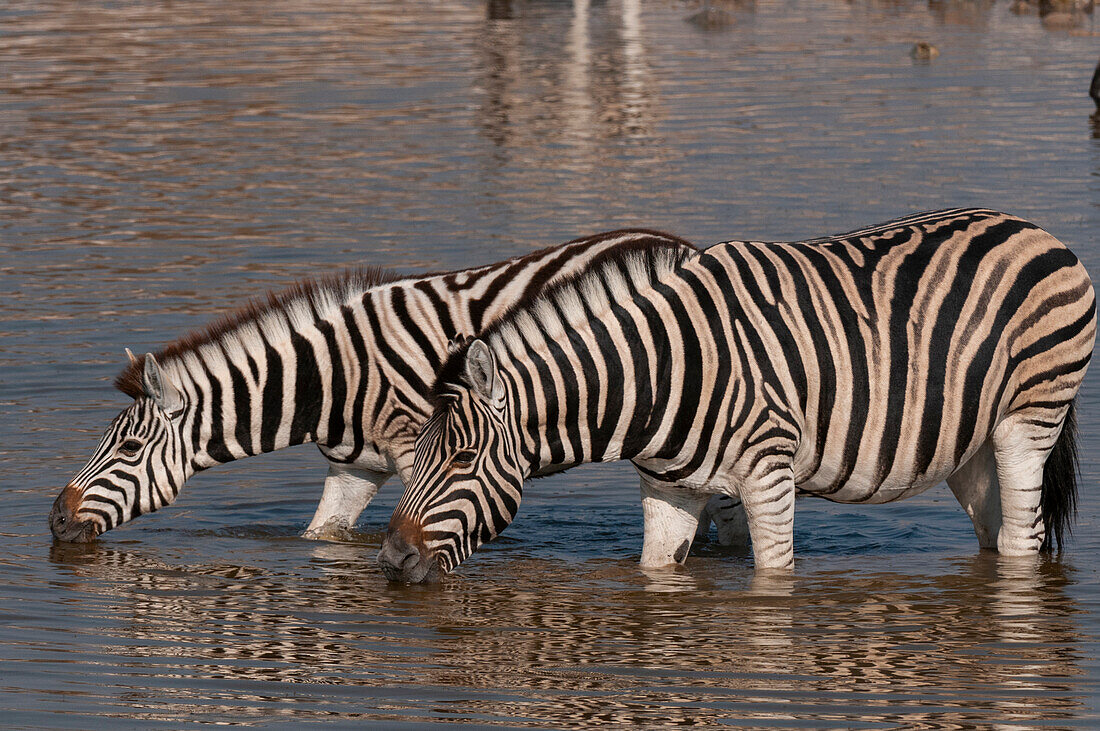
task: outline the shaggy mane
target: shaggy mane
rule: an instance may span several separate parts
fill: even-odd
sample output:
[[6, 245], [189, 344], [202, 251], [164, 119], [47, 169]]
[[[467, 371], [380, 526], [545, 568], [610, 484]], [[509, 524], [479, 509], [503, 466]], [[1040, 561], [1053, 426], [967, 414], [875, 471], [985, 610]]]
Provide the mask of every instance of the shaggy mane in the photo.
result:
[[[154, 357], [162, 364], [217, 341], [248, 323], [257, 322], [271, 313], [285, 312], [295, 304], [306, 303], [312, 306], [327, 298], [342, 298], [353, 292], [362, 291], [404, 278], [380, 267], [365, 267], [334, 274], [300, 280], [283, 290], [270, 292], [249, 302], [239, 309], [221, 316], [209, 324], [185, 335], [154, 353]], [[138, 355], [114, 380], [115, 387], [128, 396], [136, 399], [144, 395], [143, 374], [145, 355]]]
[[[607, 251], [594, 258], [584, 269], [541, 290], [523, 297], [510, 307], [503, 315], [477, 335], [478, 339], [485, 340], [508, 329], [517, 327], [516, 320], [519, 315], [538, 310], [540, 305], [560, 303], [564, 297], [581, 296], [581, 290], [587, 283], [604, 278], [613, 270], [619, 270], [628, 265], [640, 265], [644, 271], [644, 280], [652, 282], [667, 268], [678, 268], [686, 258], [699, 251], [687, 241], [661, 232], [638, 229], [631, 229], [627, 231], [646, 233], [648, 238], [639, 239]], [[447, 359], [438, 372], [429, 397], [434, 408], [441, 405], [447, 392], [447, 385], [465, 383], [463, 378], [466, 356], [473, 337], [454, 344]]]

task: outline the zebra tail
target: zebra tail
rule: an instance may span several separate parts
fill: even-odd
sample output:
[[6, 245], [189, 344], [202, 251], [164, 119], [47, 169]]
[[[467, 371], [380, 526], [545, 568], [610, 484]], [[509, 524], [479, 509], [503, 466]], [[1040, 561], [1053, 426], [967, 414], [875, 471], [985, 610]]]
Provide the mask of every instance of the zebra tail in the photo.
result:
[[1060, 553], [1064, 541], [1072, 530], [1072, 523], [1076, 517], [1078, 495], [1077, 480], [1078, 468], [1077, 427], [1075, 409], [1075, 400], [1070, 404], [1061, 433], [1044, 466], [1040, 505], [1046, 532], [1041, 551], [1053, 553], [1055, 544]]

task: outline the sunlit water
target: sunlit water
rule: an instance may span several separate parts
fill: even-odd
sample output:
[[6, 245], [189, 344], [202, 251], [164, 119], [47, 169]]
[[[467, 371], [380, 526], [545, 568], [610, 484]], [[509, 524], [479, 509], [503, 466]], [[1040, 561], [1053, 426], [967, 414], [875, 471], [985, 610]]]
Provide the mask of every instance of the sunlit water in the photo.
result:
[[[1100, 275], [1100, 129], [1085, 91], [1100, 49], [1093, 18], [1063, 32], [989, 2], [760, 2], [754, 7], [719, 4], [733, 24], [708, 33], [683, 20], [699, 8], [670, 0], [587, 2], [17, 2], [0, 13], [0, 726], [63, 727], [336, 721], [394, 726], [431, 720], [528, 727], [715, 724], [808, 727], [1100, 725], [1100, 525], [1100, 374], [1091, 371], [1080, 402], [1083, 480], [1077, 535], [1062, 559], [1031, 564], [978, 553], [967, 518], [944, 487], [899, 505], [847, 508], [809, 501], [798, 504], [795, 574], [788, 580], [754, 580], [748, 557], [703, 545], [682, 569], [646, 573], [637, 568], [642, 526], [635, 477], [624, 465], [592, 466], [530, 484], [518, 522], [438, 588], [389, 586], [374, 563], [380, 534], [401, 488], [389, 484], [347, 544], [299, 540], [320, 494], [324, 463], [309, 446], [229, 465], [195, 477], [176, 505], [109, 533], [91, 547], [53, 545], [45, 519], [55, 493], [83, 463], [124, 398], [109, 386], [127, 347], [149, 351], [250, 296], [308, 274], [359, 264], [438, 270], [494, 260], [624, 224], [662, 228], [702, 244], [730, 238], [797, 238], [833, 233], [920, 209], [974, 204], [1028, 216], [1062, 238]], [[909, 56], [918, 39], [941, 50], [930, 63]]]

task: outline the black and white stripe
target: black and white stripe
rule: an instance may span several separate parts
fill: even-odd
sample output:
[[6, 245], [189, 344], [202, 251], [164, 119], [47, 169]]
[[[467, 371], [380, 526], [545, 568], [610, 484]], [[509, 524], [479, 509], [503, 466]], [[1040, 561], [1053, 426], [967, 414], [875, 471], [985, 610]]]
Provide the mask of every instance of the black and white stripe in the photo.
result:
[[[449, 343], [457, 337], [478, 332], [510, 308], [607, 255], [657, 246], [690, 249], [688, 242], [653, 231], [634, 229], [596, 235], [489, 266], [415, 278], [399, 278], [374, 269], [303, 284], [249, 307], [165, 348], [154, 357], [136, 358], [119, 378], [116, 385], [136, 401], [114, 420], [90, 461], [58, 498], [51, 521], [56, 536], [85, 541], [124, 522], [172, 502], [187, 479], [196, 472], [226, 462], [304, 442], [315, 441], [331, 465], [324, 494], [306, 535], [317, 536], [351, 525], [385, 479], [393, 474], [410, 475], [415, 437], [431, 409], [428, 397], [434, 375], [447, 357]], [[130, 456], [119, 451], [126, 440], [140, 447]]]
[[511, 313], [448, 359], [435, 386], [436, 409], [417, 443], [413, 479], [395, 512], [380, 559], [392, 578], [411, 580], [451, 570], [481, 543], [497, 535], [516, 516], [524, 478], [587, 462], [631, 459], [642, 476], [646, 530], [641, 562], [651, 566], [683, 560], [708, 493], [734, 495], [743, 501], [757, 567], [784, 567], [793, 561], [793, 507], [796, 492], [848, 503], [892, 501], [912, 495], [946, 480], [973, 520], [980, 543], [1008, 554], [1027, 554], [1061, 541], [1075, 505], [1072, 406], [1093, 350], [1096, 302], [1091, 282], [1078, 259], [1053, 237], [1026, 221], [989, 210], [957, 209], [919, 214], [839, 236], [793, 243], [728, 242], [703, 251], [655, 250], [602, 263]]

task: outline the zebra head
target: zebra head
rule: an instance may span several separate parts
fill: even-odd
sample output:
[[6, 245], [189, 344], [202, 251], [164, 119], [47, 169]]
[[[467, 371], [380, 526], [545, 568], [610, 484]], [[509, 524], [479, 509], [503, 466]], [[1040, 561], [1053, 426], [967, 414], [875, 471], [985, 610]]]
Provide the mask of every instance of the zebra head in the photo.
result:
[[506, 391], [492, 351], [482, 340], [473, 340], [465, 351], [459, 350], [447, 365], [457, 365], [450, 377], [446, 365], [436, 385], [437, 408], [422, 428], [416, 443], [412, 479], [395, 510], [379, 556], [380, 565], [390, 580], [414, 583], [433, 581], [456, 567], [482, 544], [495, 538], [515, 518], [521, 500], [524, 471], [519, 462]]
[[166, 378], [156, 360], [149, 354], [145, 357], [142, 378], [145, 393], [113, 420], [91, 459], [60, 493], [54, 503], [49, 519], [51, 530], [56, 539], [74, 542], [88, 542], [105, 532], [144, 513], [152, 512], [172, 502], [189, 473], [181, 427], [185, 403], [180, 391]]

